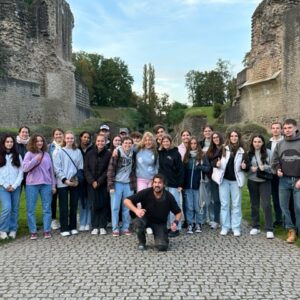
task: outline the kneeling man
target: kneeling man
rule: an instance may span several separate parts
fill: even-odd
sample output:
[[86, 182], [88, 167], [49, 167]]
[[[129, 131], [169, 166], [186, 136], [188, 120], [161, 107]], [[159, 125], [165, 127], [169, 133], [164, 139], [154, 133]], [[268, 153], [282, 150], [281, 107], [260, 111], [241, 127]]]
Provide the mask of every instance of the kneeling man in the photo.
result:
[[136, 194], [129, 197], [124, 200], [124, 204], [138, 217], [134, 220], [134, 224], [139, 242], [138, 248], [141, 250], [145, 249], [146, 240], [145, 231], [147, 227], [151, 227], [153, 231], [155, 243], [155, 247], [160, 251], [166, 251], [169, 243], [168, 236], [167, 221], [169, 213], [171, 212], [175, 215], [175, 219], [171, 226], [171, 231], [176, 231], [178, 222], [180, 221], [181, 215], [181, 211], [175, 199], [171, 193], [165, 190], [165, 178], [160, 174], [156, 174], [153, 179], [153, 184], [151, 188], [144, 189]]

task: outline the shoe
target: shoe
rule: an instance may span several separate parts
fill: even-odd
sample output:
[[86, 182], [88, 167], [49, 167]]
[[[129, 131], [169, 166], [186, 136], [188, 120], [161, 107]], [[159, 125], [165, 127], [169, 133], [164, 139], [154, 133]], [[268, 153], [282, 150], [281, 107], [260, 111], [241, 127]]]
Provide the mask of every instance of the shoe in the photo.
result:
[[220, 235], [225, 236], [228, 234], [228, 230], [223, 228], [220, 233]]
[[168, 234], [169, 237], [171, 238], [179, 236], [180, 233], [179, 230], [175, 230], [177, 231], [170, 231]]
[[112, 230], [112, 236], [116, 237], [120, 236], [120, 234], [118, 230], [114, 230], [113, 232]]
[[195, 229], [195, 233], [201, 233], [202, 231], [202, 225], [200, 224], [196, 224]]
[[267, 231], [266, 235], [267, 239], [274, 239], [274, 233], [270, 231]]
[[0, 239], [4, 240], [9, 238], [8, 237], [8, 236], [6, 232], [0, 232]]
[[84, 231], [90, 231], [90, 225], [85, 225], [84, 227]]
[[153, 234], [153, 232], [152, 228], [148, 227], [147, 229], [146, 227], [146, 233], [149, 235]]
[[79, 231], [85, 231], [85, 225], [80, 225], [79, 227]]
[[51, 229], [56, 230], [60, 228], [60, 224], [57, 220], [53, 219], [51, 223]]
[[250, 235], [256, 235], [260, 233], [260, 230], [256, 228], [252, 228], [250, 231]]
[[8, 236], [9, 236], [9, 238], [15, 239], [16, 237], [16, 231], [11, 231]]
[[123, 231], [122, 230], [123, 234], [124, 234], [128, 236], [132, 235], [132, 232], [128, 229]]
[[296, 236], [296, 232], [295, 229], [289, 229], [288, 232], [288, 236], [286, 242], [287, 240], [287, 243], [291, 244], [295, 242], [297, 238]]
[[273, 224], [274, 227], [281, 226], [282, 226], [282, 221], [275, 221]]
[[240, 230], [233, 230], [233, 234], [236, 238], [237, 237], [241, 236], [241, 234]]
[[211, 222], [210, 227], [212, 229], [217, 229], [219, 227], [218, 223], [214, 222]]
[[43, 235], [45, 239], [48, 239], [52, 237], [50, 232], [44, 232], [44, 235]]
[[138, 246], [138, 250], [141, 250], [142, 251], [146, 250], [146, 246], [143, 244], [139, 244]]
[[74, 235], [78, 234], [79, 233], [77, 229], [73, 229], [72, 231], [71, 229], [71, 234]]
[[98, 229], [96, 228], [92, 230], [91, 233], [93, 235], [97, 235], [98, 233]]
[[66, 237], [71, 235], [69, 231], [65, 231], [60, 233], [62, 235], [60, 236]]
[[37, 233], [31, 233], [30, 236], [30, 240], [36, 240], [37, 238]]
[[193, 226], [192, 225], [188, 225], [187, 232], [187, 234], [193, 234]]
[[100, 228], [100, 235], [106, 235], [107, 233], [106, 229], [104, 228]]

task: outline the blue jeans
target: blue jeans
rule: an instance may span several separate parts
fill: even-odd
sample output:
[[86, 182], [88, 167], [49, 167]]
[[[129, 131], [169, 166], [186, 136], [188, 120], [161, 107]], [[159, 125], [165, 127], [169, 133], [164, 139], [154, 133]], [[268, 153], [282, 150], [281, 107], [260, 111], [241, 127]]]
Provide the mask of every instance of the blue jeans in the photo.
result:
[[187, 222], [190, 226], [194, 223], [198, 224], [202, 224], [202, 222], [203, 214], [200, 214], [199, 195], [199, 189], [196, 190], [192, 189], [185, 189], [186, 198], [185, 200], [186, 216]]
[[[181, 210], [182, 208], [182, 204], [180, 198], [180, 192], [178, 192], [178, 189], [173, 187], [166, 187], [166, 190], [170, 192], [174, 197], [177, 203], [180, 208]], [[175, 215], [172, 213], [170, 213], [169, 216], [169, 220], [168, 224], [170, 227], [170, 225], [175, 219]], [[182, 226], [182, 224], [180, 220], [177, 226], [177, 229], [180, 230], [181, 230]]]
[[84, 200], [85, 204], [84, 207], [83, 207], [81, 199], [79, 200], [80, 206], [79, 204], [80, 214], [80, 219], [79, 223], [84, 226], [87, 225], [91, 225], [91, 206], [89, 201], [88, 198], [85, 198]]
[[300, 189], [294, 187], [297, 180], [295, 177], [288, 177], [284, 176], [279, 178], [279, 195], [280, 205], [282, 212], [284, 216], [284, 220], [286, 229], [294, 229], [295, 227], [293, 223], [291, 218], [291, 214], [289, 208], [290, 195], [293, 194], [294, 202], [294, 206], [296, 221], [296, 225], [299, 231], [300, 227]]
[[[238, 186], [237, 181], [232, 181], [224, 179], [222, 183], [220, 184], [219, 189], [219, 193], [221, 205], [221, 221], [222, 229], [231, 230], [229, 229], [236, 230], [240, 230], [242, 217], [241, 204], [241, 199], [242, 191], [240, 187]], [[230, 209], [230, 203], [231, 205], [231, 212]]]
[[28, 225], [30, 233], [36, 233], [37, 231], [35, 215], [36, 206], [38, 194], [40, 194], [42, 204], [43, 220], [43, 224], [44, 232], [49, 232], [51, 227], [52, 214], [51, 210], [52, 194], [52, 186], [49, 184], [41, 184], [37, 185], [26, 185], [26, 193], [27, 213], [27, 217]]
[[122, 231], [124, 231], [129, 229], [130, 222], [130, 218], [129, 209], [123, 204], [123, 200], [133, 194], [133, 192], [130, 188], [130, 187], [129, 183], [125, 183], [115, 182], [115, 192], [110, 194], [111, 198], [111, 203], [112, 225], [112, 230], [114, 231], [119, 230], [119, 213], [121, 206], [122, 208]]
[[0, 217], [0, 231], [2, 232], [17, 231], [18, 225], [19, 204], [20, 198], [20, 193], [21, 189], [19, 186], [15, 191], [11, 192], [8, 192], [4, 187], [0, 187], [0, 197], [2, 209]]

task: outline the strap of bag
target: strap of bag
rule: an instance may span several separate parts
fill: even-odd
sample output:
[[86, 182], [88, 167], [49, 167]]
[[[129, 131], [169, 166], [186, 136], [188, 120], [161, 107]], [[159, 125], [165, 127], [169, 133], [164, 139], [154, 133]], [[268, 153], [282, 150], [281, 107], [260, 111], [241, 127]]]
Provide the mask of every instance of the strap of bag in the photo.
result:
[[26, 172], [26, 173], [30, 173], [31, 172], [40, 165], [42, 161], [44, 156], [44, 152], [42, 152], [42, 157], [38, 164], [33, 167], [33, 168]]
[[62, 148], [61, 149], [69, 158], [75, 167], [78, 172], [78, 169], [76, 165], [70, 155]]

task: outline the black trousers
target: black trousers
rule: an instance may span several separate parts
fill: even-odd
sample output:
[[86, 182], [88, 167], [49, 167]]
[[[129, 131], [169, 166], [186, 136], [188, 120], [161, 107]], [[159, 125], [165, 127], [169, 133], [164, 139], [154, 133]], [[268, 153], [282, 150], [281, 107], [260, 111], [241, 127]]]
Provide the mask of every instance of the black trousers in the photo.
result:
[[95, 189], [90, 185], [88, 185], [88, 197], [89, 201], [91, 204], [91, 221], [92, 227], [93, 229], [102, 228], [106, 228], [107, 224], [107, 218], [109, 203], [109, 194], [108, 194], [106, 186], [104, 187], [99, 187]]
[[169, 241], [168, 236], [168, 232], [166, 224], [158, 224], [150, 223], [145, 216], [142, 218], [135, 218], [133, 222], [135, 231], [136, 231], [139, 243], [145, 245], [146, 243], [146, 238], [145, 231], [148, 227], [152, 228], [155, 242], [155, 247], [160, 251], [165, 251], [168, 249]]
[[57, 191], [56, 193], [52, 195], [51, 210], [52, 208], [52, 218], [53, 220], [56, 219], [57, 209]]

